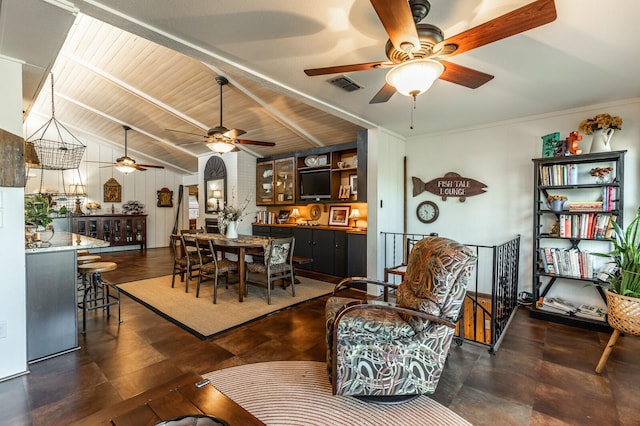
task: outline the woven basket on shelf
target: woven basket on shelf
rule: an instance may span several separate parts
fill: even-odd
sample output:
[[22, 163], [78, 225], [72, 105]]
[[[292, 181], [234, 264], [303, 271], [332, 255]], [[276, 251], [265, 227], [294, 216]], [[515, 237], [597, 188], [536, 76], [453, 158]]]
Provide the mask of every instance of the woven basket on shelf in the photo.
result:
[[614, 328], [625, 334], [640, 336], [640, 299], [624, 296], [608, 291], [606, 293], [608, 309], [608, 323]]

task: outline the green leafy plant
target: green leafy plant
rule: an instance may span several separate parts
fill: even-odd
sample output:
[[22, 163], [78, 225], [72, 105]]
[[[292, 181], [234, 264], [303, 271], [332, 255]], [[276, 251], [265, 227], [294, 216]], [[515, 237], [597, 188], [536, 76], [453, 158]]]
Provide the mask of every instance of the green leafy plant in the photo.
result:
[[605, 255], [599, 254], [601, 256], [608, 256], [616, 266], [615, 270], [608, 274], [611, 286], [610, 290], [621, 295], [636, 298], [640, 298], [640, 208], [639, 206], [636, 216], [629, 225], [625, 231], [614, 221], [615, 238], [613, 241], [614, 248], [611, 252]]
[[53, 220], [49, 215], [55, 211], [49, 206], [49, 202], [47, 198], [38, 194], [39, 195], [25, 197], [24, 207], [25, 223], [38, 227], [45, 227], [50, 224]]

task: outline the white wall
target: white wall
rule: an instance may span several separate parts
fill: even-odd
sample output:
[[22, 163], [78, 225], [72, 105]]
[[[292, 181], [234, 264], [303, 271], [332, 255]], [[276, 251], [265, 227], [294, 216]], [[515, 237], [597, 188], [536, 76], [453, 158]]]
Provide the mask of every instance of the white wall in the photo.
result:
[[[252, 234], [252, 228], [251, 224], [255, 221], [256, 211], [264, 208], [257, 208], [255, 196], [256, 176], [256, 158], [244, 151], [224, 153], [221, 157], [225, 164], [227, 175], [227, 203], [233, 206], [238, 207], [248, 198], [248, 206], [238, 228], [238, 234]], [[204, 226], [206, 217], [216, 217], [213, 215], [204, 213], [205, 199], [206, 195], [203, 191], [199, 191], [199, 195], [200, 213], [198, 221], [198, 227]], [[213, 156], [219, 156], [219, 154], [212, 153], [210, 156], [204, 156], [199, 159], [198, 186], [203, 189], [204, 181], [204, 169], [208, 160]]]
[[[367, 195], [368, 213], [367, 224], [368, 228], [367, 247], [367, 275], [375, 279], [382, 279], [385, 265], [384, 256], [384, 241], [380, 236], [380, 232], [403, 232], [403, 168], [405, 152], [405, 142], [400, 138], [382, 129], [368, 130], [367, 171]], [[380, 290], [372, 286], [368, 291], [373, 293]]]
[[[485, 194], [470, 197], [462, 204], [456, 197], [443, 201], [435, 195], [425, 192], [415, 197], [409, 196], [409, 232], [422, 233], [436, 232], [464, 243], [489, 245], [503, 242], [517, 234], [522, 236], [520, 258], [520, 290], [530, 290], [532, 283], [533, 185], [533, 165], [531, 159], [541, 157], [541, 136], [558, 131], [563, 139], [584, 120], [602, 112], [620, 116], [623, 120], [622, 131], [616, 132], [611, 143], [614, 150], [627, 150], [625, 161], [625, 224], [633, 218], [640, 203], [639, 177], [640, 135], [640, 98], [634, 98], [604, 105], [589, 106], [475, 128], [407, 140], [408, 175], [409, 185], [413, 175], [426, 182], [450, 171], [483, 182], [488, 188]], [[594, 289], [575, 283], [564, 285], [560, 282], [549, 295], [571, 293], [575, 300], [600, 304]], [[439, 206], [440, 216], [434, 224], [424, 225], [416, 219], [415, 208], [423, 200], [432, 200]], [[588, 153], [591, 136], [584, 135], [579, 147]]]
[[[0, 187], [0, 270], [0, 322], [6, 330], [6, 338], [0, 338], [0, 380], [27, 372], [26, 337], [26, 292], [24, 234], [24, 188]], [[22, 135], [22, 65], [0, 57], [0, 128], [17, 135]]]

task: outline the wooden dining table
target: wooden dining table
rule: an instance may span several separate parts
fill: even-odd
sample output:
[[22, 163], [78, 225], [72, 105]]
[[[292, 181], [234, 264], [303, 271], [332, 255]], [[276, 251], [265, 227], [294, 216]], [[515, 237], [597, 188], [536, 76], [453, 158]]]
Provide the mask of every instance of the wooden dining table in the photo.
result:
[[199, 233], [192, 235], [200, 239], [212, 240], [214, 246], [224, 252], [228, 252], [236, 254], [238, 258], [238, 267], [239, 283], [238, 288], [239, 298], [239, 302], [243, 302], [243, 298], [245, 293], [246, 281], [246, 269], [245, 256], [254, 253], [263, 253], [270, 241], [270, 237], [247, 235], [239, 235], [238, 238], [227, 238], [225, 235], [217, 233]]

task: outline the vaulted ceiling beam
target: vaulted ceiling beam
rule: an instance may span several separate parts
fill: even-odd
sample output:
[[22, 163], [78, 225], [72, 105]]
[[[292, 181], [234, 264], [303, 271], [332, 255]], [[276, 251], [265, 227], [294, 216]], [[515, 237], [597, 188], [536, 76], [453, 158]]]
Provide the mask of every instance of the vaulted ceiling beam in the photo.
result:
[[183, 152], [194, 157], [199, 157], [192, 152], [186, 149], [176, 145], [142, 129], [135, 126], [130, 123], [126, 123], [102, 111], [83, 103], [60, 92], [56, 92], [55, 96], [71, 103], [109, 120], [119, 124], [120, 126], [127, 125], [137, 132], [145, 135], [172, 148]]
[[209, 127], [205, 124], [165, 103], [143, 91], [131, 85], [98, 67], [75, 55], [64, 52], [64, 56], [70, 60], [82, 66], [98, 75], [121, 89], [126, 91], [139, 98], [170, 114], [179, 119], [187, 122], [206, 131]]
[[375, 128], [379, 126], [361, 117], [327, 102], [304, 93], [253, 69], [239, 63], [227, 57], [182, 38], [104, 4], [97, 0], [79, 0], [83, 4], [82, 11], [103, 21], [137, 34], [161, 45], [203, 61], [212, 60], [222, 62], [251, 75], [262, 81], [277, 87], [282, 91], [295, 99], [305, 99], [316, 108], [344, 119], [362, 127]]

